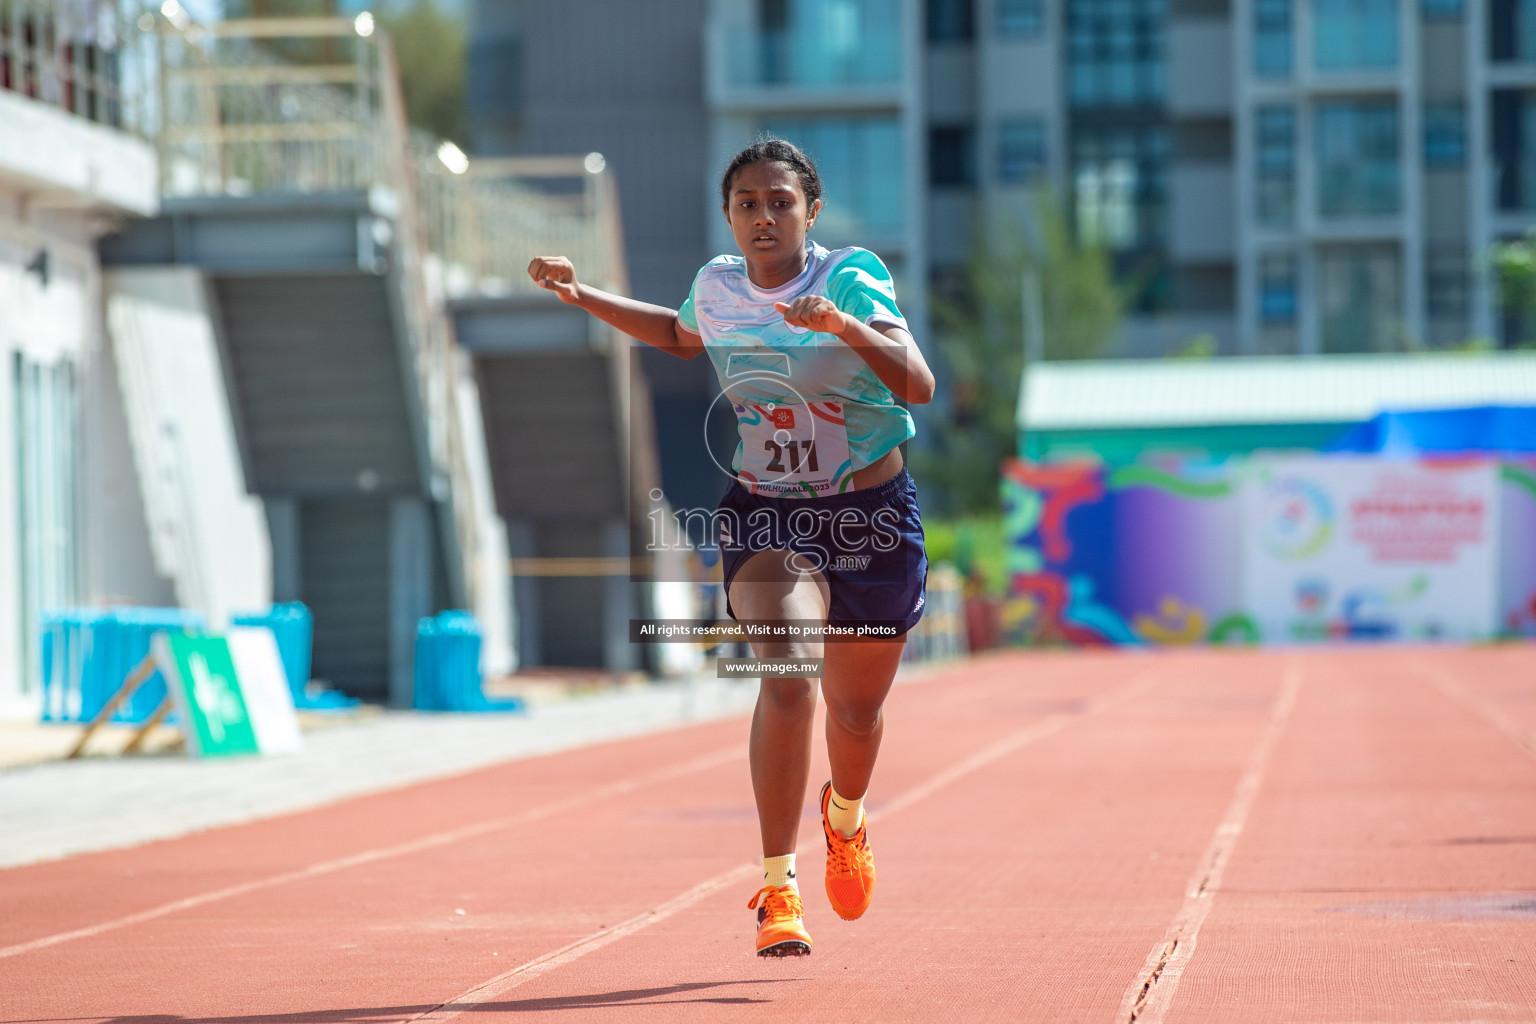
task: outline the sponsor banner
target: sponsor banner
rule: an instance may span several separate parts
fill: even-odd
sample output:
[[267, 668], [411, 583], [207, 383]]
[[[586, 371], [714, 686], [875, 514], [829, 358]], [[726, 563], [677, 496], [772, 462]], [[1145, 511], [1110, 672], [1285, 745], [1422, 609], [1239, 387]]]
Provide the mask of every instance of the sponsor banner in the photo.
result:
[[1219, 461], [1169, 460], [1117, 467], [1091, 462], [1033, 464], [1016, 460], [1005, 466], [1002, 491], [1009, 590], [1002, 609], [1002, 631], [1011, 642], [1081, 645], [1133, 645], [1330, 642], [1340, 640], [1463, 640], [1536, 635], [1536, 461], [1463, 459], [1395, 460], [1363, 455], [1280, 455]]
[[1424, 640], [1488, 638], [1498, 630], [1499, 465], [1486, 461], [1392, 461], [1373, 456], [1254, 460], [1245, 476], [1242, 499], [1242, 604], [1265, 639], [1275, 643], [1344, 640]]

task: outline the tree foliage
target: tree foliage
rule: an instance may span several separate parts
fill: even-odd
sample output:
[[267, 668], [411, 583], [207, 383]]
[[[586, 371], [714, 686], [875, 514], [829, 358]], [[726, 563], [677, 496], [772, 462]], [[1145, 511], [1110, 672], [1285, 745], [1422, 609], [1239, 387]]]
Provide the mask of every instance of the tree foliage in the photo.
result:
[[393, 39], [409, 121], [414, 125], [438, 137], [464, 144], [468, 137], [465, 83], [466, 79], [466, 26], [463, 17], [445, 10], [434, 0], [413, 0], [408, 6], [387, 8], [377, 18]]
[[936, 294], [932, 301], [935, 335], [950, 386], [947, 396], [948, 415], [936, 416], [937, 444], [917, 457], [925, 477], [944, 494], [947, 511], [956, 514], [993, 511], [998, 505], [999, 467], [1004, 459], [1016, 453], [1018, 400], [1025, 359], [1023, 295], [1026, 271], [1034, 271], [1040, 283], [1044, 357], [1049, 360], [1092, 358], [1102, 353], [1118, 331], [1129, 295], [1114, 282], [1109, 254], [1101, 247], [1075, 241], [1058, 201], [1044, 191], [1033, 199], [1029, 224], [1000, 217], [976, 229], [974, 248], [958, 287], [949, 294]]

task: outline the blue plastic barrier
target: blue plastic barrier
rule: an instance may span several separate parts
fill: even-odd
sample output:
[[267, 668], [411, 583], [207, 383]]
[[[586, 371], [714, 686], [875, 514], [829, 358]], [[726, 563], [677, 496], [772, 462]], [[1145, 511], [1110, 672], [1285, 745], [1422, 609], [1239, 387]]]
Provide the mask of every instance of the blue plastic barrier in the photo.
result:
[[415, 647], [414, 686], [414, 706], [419, 710], [448, 711], [524, 711], [524, 702], [516, 698], [492, 699], [484, 696], [479, 666], [481, 643], [480, 628], [471, 614], [460, 611], [446, 611], [433, 618], [424, 618], [419, 621]]
[[[40, 645], [43, 704], [42, 721], [90, 721], [122, 685], [127, 676], [149, 652], [154, 633], [163, 630], [178, 632], [202, 630], [204, 621], [200, 614], [179, 609], [129, 607], [106, 609], [65, 609], [44, 612], [40, 617]], [[143, 723], [166, 697], [165, 682], [157, 674], [142, 686], [114, 713], [113, 722]]]
[[311, 665], [313, 637], [313, 617], [307, 606], [300, 602], [274, 604], [269, 611], [261, 614], [251, 613], [235, 614], [231, 619], [232, 625], [267, 628], [274, 634], [295, 708], [301, 710], [337, 710], [355, 706], [360, 702], [338, 691], [328, 690], [312, 693], [308, 690]]

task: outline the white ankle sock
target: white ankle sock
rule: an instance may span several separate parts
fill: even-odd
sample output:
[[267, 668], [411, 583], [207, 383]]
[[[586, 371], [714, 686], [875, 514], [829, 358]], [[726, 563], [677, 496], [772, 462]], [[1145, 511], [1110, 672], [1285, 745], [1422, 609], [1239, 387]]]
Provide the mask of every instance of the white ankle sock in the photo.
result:
[[845, 838], [852, 838], [862, 825], [864, 796], [854, 799], [843, 797], [833, 787], [831, 791], [827, 811], [828, 821], [832, 828]]
[[792, 853], [786, 855], [763, 858], [765, 885], [780, 887], [788, 886], [794, 888], [798, 891], [795, 868], [796, 854]]

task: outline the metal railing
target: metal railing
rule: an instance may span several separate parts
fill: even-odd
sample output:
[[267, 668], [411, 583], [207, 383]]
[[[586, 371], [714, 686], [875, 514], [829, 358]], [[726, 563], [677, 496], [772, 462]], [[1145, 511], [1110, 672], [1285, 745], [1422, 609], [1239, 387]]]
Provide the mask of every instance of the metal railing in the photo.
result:
[[423, 231], [420, 248], [434, 268], [434, 284], [447, 297], [514, 294], [535, 288], [523, 272], [531, 251], [564, 252], [587, 271], [587, 279], [606, 287], [625, 289], [614, 184], [599, 155], [469, 160], [453, 145], [406, 127], [392, 47], [386, 34], [363, 15], [357, 19], [327, 18], [241, 20], [179, 29], [163, 20], [158, 38], [160, 141], [164, 195], [306, 193], [390, 187]]
[[157, 22], [158, 109], [162, 120], [158, 133], [163, 195], [307, 193], [365, 190], [399, 177], [388, 152], [400, 131], [393, 131], [384, 62], [390, 58], [387, 40], [360, 36], [355, 22], [345, 19], [275, 19], [232, 21], [179, 28], [167, 19]]
[[0, 92], [8, 92], [50, 105], [83, 118], [116, 128], [143, 133], [143, 112], [134, 101], [142, 94], [135, 85], [148, 79], [148, 51], [140, 45], [155, 19], [127, 6], [107, 0], [0, 0]]
[[532, 293], [538, 290], [523, 271], [532, 253], [567, 255], [576, 264], [584, 280], [610, 290], [627, 292], [616, 185], [600, 154], [577, 157], [526, 157], [474, 159], [456, 173], [418, 136], [417, 159], [430, 251], [442, 260], [443, 286], [448, 297]]

